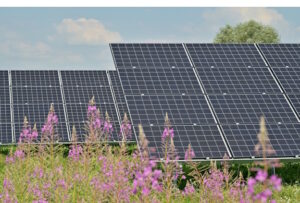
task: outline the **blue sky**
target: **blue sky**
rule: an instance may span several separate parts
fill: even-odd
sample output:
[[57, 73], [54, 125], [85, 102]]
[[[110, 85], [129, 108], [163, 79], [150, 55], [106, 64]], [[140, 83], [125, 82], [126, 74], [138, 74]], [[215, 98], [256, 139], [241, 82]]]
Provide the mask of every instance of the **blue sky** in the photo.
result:
[[253, 19], [276, 28], [280, 34], [281, 42], [295, 43], [300, 41], [300, 8], [0, 8], [0, 69], [33, 69], [38, 68], [50, 69], [54, 68], [65, 69], [85, 68], [90, 69], [114, 69], [109, 47], [109, 42], [212, 42], [219, 28], [227, 24], [234, 25], [238, 23]]

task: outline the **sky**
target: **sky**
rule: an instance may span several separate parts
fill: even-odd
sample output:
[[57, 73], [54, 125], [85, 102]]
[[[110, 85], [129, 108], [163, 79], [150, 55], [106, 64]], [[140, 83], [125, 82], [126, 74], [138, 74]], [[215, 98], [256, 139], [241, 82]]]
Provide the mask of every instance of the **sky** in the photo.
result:
[[0, 8], [0, 69], [90, 69], [113, 70], [114, 66], [108, 43], [134, 42], [138, 43], [153, 42], [190, 42], [207, 43], [212, 42], [219, 29], [227, 24], [233, 25], [253, 19], [264, 24], [273, 26], [279, 32], [281, 42], [290, 43], [300, 43], [300, 8]]

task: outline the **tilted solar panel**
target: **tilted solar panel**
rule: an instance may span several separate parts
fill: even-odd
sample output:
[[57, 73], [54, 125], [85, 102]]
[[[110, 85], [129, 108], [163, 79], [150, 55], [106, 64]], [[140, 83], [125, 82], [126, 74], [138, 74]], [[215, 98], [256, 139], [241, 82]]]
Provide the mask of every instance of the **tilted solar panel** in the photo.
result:
[[261, 44], [257, 45], [259, 46], [262, 52], [266, 59], [272, 67], [287, 67], [285, 66], [294, 67], [300, 67], [300, 44]]
[[48, 113], [50, 109], [51, 103], [53, 103], [55, 112], [58, 116], [59, 121], [59, 125], [57, 127], [58, 138], [60, 142], [65, 142], [69, 141], [69, 137], [67, 127], [64, 111], [63, 101], [60, 86], [59, 77], [57, 71], [12, 71], [12, 87], [13, 107], [14, 117], [15, 133], [16, 141], [18, 141], [20, 133], [22, 129], [24, 118], [26, 116], [28, 120], [30, 125], [33, 126], [35, 122], [39, 128], [38, 131], [40, 132], [42, 127], [45, 122], [47, 118]]
[[231, 94], [250, 94], [274, 93], [282, 94], [275, 80], [271, 74], [267, 67], [256, 68], [250, 67], [241, 67], [243, 68], [235, 67], [234, 68], [228, 67], [202, 67], [197, 69], [200, 80], [204, 87], [204, 91], [208, 94], [224, 94], [222, 93]]
[[262, 58], [259, 53], [254, 44], [198, 44], [194, 43], [194, 44], [187, 43], [186, 46], [189, 54], [196, 68], [197, 67], [212, 67], [210, 66], [219, 67], [249, 67], [247, 66], [256, 67], [262, 67], [266, 66]]
[[275, 95], [262, 94], [258, 95], [209, 95], [209, 99], [212, 105], [218, 119], [221, 124], [237, 124], [235, 123], [244, 124], [255, 124], [259, 123], [259, 118], [264, 115], [266, 119], [266, 123], [296, 123], [298, 122], [297, 118], [283, 95]]
[[182, 44], [126, 44], [110, 44], [116, 67], [120, 67], [129, 68], [134, 66], [141, 67], [173, 67], [171, 66], [180, 67], [191, 67], [191, 65]]
[[13, 142], [12, 128], [11, 123], [10, 101], [9, 84], [9, 75], [8, 71], [0, 71], [0, 144], [8, 144]]
[[120, 68], [119, 72], [123, 87], [126, 95], [139, 95], [143, 94], [148, 95], [166, 95], [197, 94], [202, 94], [199, 83], [196, 77], [192, 68], [166, 68], [162, 69], [154, 68], [146, 68], [135, 67], [137, 68], [127, 69]]
[[215, 122], [211, 112], [209, 108], [203, 95], [152, 95], [136, 96], [126, 95], [127, 100], [133, 125], [143, 124], [141, 125], [164, 125], [164, 120], [165, 114], [168, 113], [170, 120], [173, 125], [192, 125], [194, 124], [199, 125], [214, 124]]
[[[202, 126], [173, 126], [174, 132], [174, 144], [176, 148], [177, 154], [180, 160], [185, 160], [185, 151], [190, 143], [195, 153], [195, 158], [199, 159], [212, 158], [221, 158], [228, 153], [225, 146], [219, 131], [216, 125], [206, 125]], [[164, 130], [164, 126], [143, 126], [144, 133], [149, 142], [149, 147], [155, 149], [155, 151], [150, 149], [150, 155], [159, 158], [165, 158], [164, 149], [162, 145], [162, 134]], [[138, 134], [138, 128], [135, 127], [135, 130]]]
[[[247, 157], [249, 158], [253, 156], [260, 157], [263, 155], [254, 151], [255, 147], [259, 142], [257, 138], [257, 135], [259, 131], [259, 124], [248, 124], [246, 125], [242, 124], [240, 125], [222, 125], [222, 128], [227, 139], [230, 147], [235, 158], [243, 158]], [[274, 149], [275, 153], [267, 156], [271, 157], [282, 157], [300, 155], [300, 123], [295, 123], [293, 124], [267, 124], [268, 136], [273, 149]]]
[[113, 100], [112, 94], [109, 82], [106, 71], [61, 71], [64, 95], [65, 95], [67, 116], [69, 121], [70, 130], [72, 130], [72, 126], [74, 125], [79, 133], [77, 134], [79, 141], [84, 142], [87, 132], [83, 129], [87, 120], [87, 112], [90, 99], [94, 96], [96, 105], [100, 110], [102, 116], [103, 122], [105, 117], [105, 112], [108, 112], [112, 124], [115, 129], [115, 132], [111, 138], [111, 141], [118, 140], [119, 122], [118, 115], [115, 104]]
[[40, 70], [42, 71], [37, 70], [33, 70], [19, 71], [15, 70], [17, 71], [11, 71], [12, 77], [12, 86], [16, 87], [19, 86], [33, 86], [37, 87], [54, 86], [59, 86], [58, 74], [57, 71], [53, 71], [49, 70], [50, 71], [44, 70]]
[[273, 71], [277, 77], [279, 81], [279, 82], [282, 86], [284, 91], [288, 94], [296, 94], [300, 93], [300, 67], [280, 67], [276, 68], [273, 68]]

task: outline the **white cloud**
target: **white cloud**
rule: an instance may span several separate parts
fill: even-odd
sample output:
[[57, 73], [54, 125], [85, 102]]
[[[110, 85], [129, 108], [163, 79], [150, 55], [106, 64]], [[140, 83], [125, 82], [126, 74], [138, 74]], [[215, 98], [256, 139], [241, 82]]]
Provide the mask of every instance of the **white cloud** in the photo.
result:
[[47, 58], [49, 53], [51, 52], [51, 48], [46, 44], [42, 42], [30, 43], [32, 42], [26, 42], [18, 40], [6, 40], [0, 44], [0, 53], [9, 57], [19, 57], [31, 59], [38, 58]]
[[111, 31], [106, 28], [101, 22], [95, 19], [92, 19], [80, 18], [76, 20], [72, 19], [63, 19], [57, 26], [57, 31], [59, 35], [63, 36], [66, 41], [70, 44], [76, 44], [95, 45], [104, 44], [112, 42], [119, 42], [121, 41], [121, 37], [119, 33], [117, 32]]

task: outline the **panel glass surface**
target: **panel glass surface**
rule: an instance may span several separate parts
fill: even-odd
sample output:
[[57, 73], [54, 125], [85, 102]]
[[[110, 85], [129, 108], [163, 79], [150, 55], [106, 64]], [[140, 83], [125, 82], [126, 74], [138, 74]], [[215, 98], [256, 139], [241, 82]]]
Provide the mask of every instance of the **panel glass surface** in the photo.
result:
[[300, 67], [300, 44], [259, 44], [259, 46], [265, 57], [271, 66], [272, 67], [287, 67], [285, 66], [294, 67]]
[[[213, 158], [222, 158], [227, 151], [218, 129], [216, 125], [208, 125], [206, 126], [173, 126], [174, 132], [174, 143], [177, 153], [180, 157], [180, 161], [184, 159], [184, 154], [187, 149], [190, 143], [195, 153], [195, 159], [204, 159], [208, 157]], [[162, 146], [162, 139], [161, 137], [164, 130], [164, 126], [143, 126], [144, 132], [146, 137], [149, 142], [149, 147], [155, 149], [155, 151], [150, 149], [151, 152], [150, 155], [157, 158], [164, 158], [164, 150]], [[135, 130], [138, 134], [138, 129], [136, 126]]]
[[41, 87], [50, 86], [59, 86], [59, 82], [58, 73], [57, 71], [43, 71], [34, 70], [30, 71], [11, 71], [12, 77], [12, 86], [37, 86]]
[[116, 66], [117, 67], [134, 67], [132, 66], [141, 67], [173, 67], [171, 66], [179, 67], [191, 67], [191, 65], [182, 44], [111, 44], [111, 47]]
[[259, 123], [259, 120], [262, 115], [264, 115], [267, 123], [297, 123], [298, 121], [288, 103], [283, 95], [264, 95], [208, 95], [212, 105], [218, 119], [221, 124], [237, 124], [235, 123], [245, 124], [250, 123], [255, 124]]
[[[228, 141], [232, 151], [235, 158], [247, 157], [249, 158], [253, 156], [259, 157], [263, 156], [254, 151], [255, 146], [258, 142], [257, 135], [259, 131], [259, 124], [249, 124], [245, 125], [224, 125], [222, 126], [225, 136]], [[293, 156], [300, 154], [300, 123], [293, 124], [279, 124], [281, 125], [273, 124], [268, 124], [267, 127], [268, 134], [272, 147], [276, 153], [268, 156], [278, 157]]]
[[215, 122], [213, 118], [209, 108], [203, 95], [171, 95], [131, 96], [125, 95], [128, 103], [133, 124], [136, 125], [140, 124], [147, 125], [153, 124], [156, 125], [164, 125], [164, 118], [167, 112], [172, 125], [191, 125], [196, 124], [200, 125], [207, 124], [214, 124]]
[[269, 71], [267, 67], [258, 68], [248, 67], [243, 67], [241, 68], [237, 67], [233, 68], [229, 67], [215, 67], [213, 68], [207, 67], [205, 68], [197, 68], [198, 73], [201, 81], [207, 94], [221, 94], [225, 93], [230, 94], [251, 94], [272, 93], [276, 93], [280, 94], [281, 92], [275, 80]]
[[219, 67], [246, 67], [250, 66], [255, 67], [262, 67], [266, 66], [262, 58], [254, 45], [255, 44], [186, 44], [187, 49], [195, 66], [198, 67], [212, 67], [210, 66]]
[[148, 95], [166, 95], [170, 94], [174, 95], [189, 94], [202, 94], [199, 84], [193, 69], [189, 68], [166, 68], [162, 69], [154, 68], [146, 68], [138, 68], [126, 69], [119, 69], [119, 72], [123, 87], [126, 95], [139, 95], [143, 94]]

